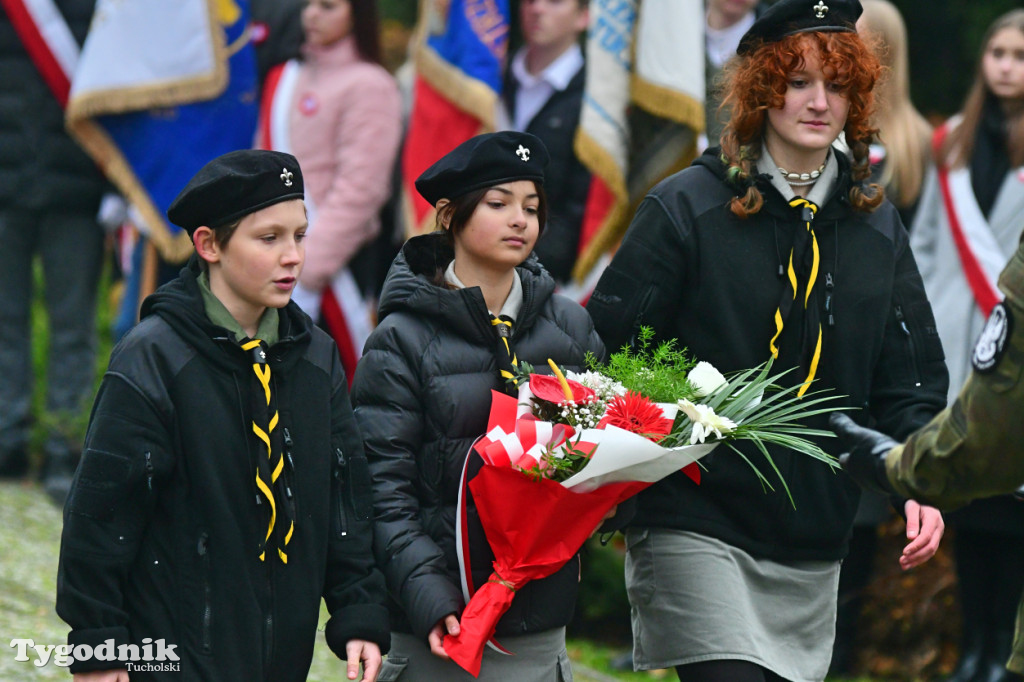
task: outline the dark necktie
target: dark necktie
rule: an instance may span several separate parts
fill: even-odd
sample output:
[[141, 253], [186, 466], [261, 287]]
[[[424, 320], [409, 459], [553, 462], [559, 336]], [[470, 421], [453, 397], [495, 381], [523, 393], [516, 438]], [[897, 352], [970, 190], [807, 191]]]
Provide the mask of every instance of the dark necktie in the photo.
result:
[[[802, 291], [803, 319], [801, 364], [806, 365], [807, 375], [796, 395], [801, 396], [807, 391], [816, 374], [822, 350], [822, 333], [815, 286], [819, 268], [820, 258], [819, 249], [813, 226], [813, 221], [818, 208], [815, 204], [799, 196], [790, 201], [789, 205], [799, 210], [803, 224], [802, 228], [797, 228], [786, 271], [786, 285], [774, 319], [776, 331], [770, 342], [770, 351], [773, 358], [778, 358], [779, 350], [777, 343], [799, 293]], [[802, 282], [798, 281], [798, 275], [807, 277]], [[795, 258], [798, 266], [793, 266]]]
[[281, 562], [287, 564], [288, 558], [286, 549], [291, 540], [294, 530], [292, 495], [284, 470], [286, 465], [275, 397], [272, 392], [271, 371], [267, 359], [267, 345], [259, 339], [246, 339], [241, 344], [242, 349], [251, 353], [255, 384], [251, 390], [252, 397], [252, 431], [258, 440], [256, 480], [257, 493], [256, 500], [261, 505], [265, 502], [269, 505], [270, 513], [266, 533], [260, 547], [259, 559], [264, 562], [267, 544], [276, 535], [277, 552]]
[[510, 317], [505, 315], [497, 316], [491, 315], [491, 323], [494, 328], [497, 339], [495, 355], [499, 373], [502, 380], [502, 387], [505, 392], [511, 395], [518, 395], [518, 390], [511, 381], [515, 379], [518, 362], [515, 353], [510, 343], [512, 332], [513, 321]]

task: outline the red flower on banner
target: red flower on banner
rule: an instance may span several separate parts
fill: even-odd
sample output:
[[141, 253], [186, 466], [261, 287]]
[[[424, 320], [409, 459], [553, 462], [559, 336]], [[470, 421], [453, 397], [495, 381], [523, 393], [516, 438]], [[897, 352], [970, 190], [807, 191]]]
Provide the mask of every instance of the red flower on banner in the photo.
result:
[[665, 418], [662, 409], [648, 398], [639, 393], [631, 391], [624, 396], [617, 396], [607, 403], [605, 415], [599, 423], [597, 428], [602, 428], [611, 425], [645, 437], [654, 442], [660, 441], [671, 431], [673, 420]]

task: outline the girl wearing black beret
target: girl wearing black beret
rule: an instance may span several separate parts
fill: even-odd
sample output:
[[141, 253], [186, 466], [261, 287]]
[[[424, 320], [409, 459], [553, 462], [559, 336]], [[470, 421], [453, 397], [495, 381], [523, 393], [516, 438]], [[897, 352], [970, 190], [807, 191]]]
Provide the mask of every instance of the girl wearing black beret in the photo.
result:
[[[725, 72], [725, 108], [732, 113], [717, 148], [709, 149], [693, 166], [663, 181], [643, 200], [621, 246], [587, 305], [607, 347], [630, 344], [643, 324], [726, 372], [753, 367], [774, 356], [776, 370], [792, 370], [784, 379], [801, 394], [823, 389], [839, 395], [855, 417], [900, 438], [920, 427], [945, 406], [947, 376], [932, 314], [898, 214], [877, 185], [868, 184], [873, 89], [882, 68], [853, 28], [862, 8], [857, 0], [779, 0], [754, 23]], [[823, 680], [828, 669], [835, 627], [838, 577], [860, 492], [848, 477], [781, 447], [768, 448], [792, 495], [766, 489], [741, 457], [725, 448], [708, 457], [699, 487], [680, 473], [662, 480], [638, 495], [637, 512], [627, 533], [627, 588], [632, 607], [635, 666], [642, 669], [675, 667], [681, 680], [745, 682]], [[902, 500], [910, 540], [899, 562], [906, 570], [934, 554], [943, 530], [938, 511]], [[737, 446], [764, 473], [770, 467], [756, 447]], [[809, 427], [827, 429], [827, 414], [808, 419]], [[820, 438], [821, 447], [837, 455], [833, 440]], [[835, 144], [843, 133], [849, 152]]]
[[[459, 633], [459, 617], [465, 605], [456, 550], [455, 517], [462, 471], [471, 443], [487, 429], [491, 390], [510, 390], [505, 378], [515, 362], [526, 361], [540, 369], [550, 358], [566, 369], [582, 370], [587, 351], [600, 358], [605, 351], [584, 308], [554, 292], [554, 281], [531, 253], [549, 212], [542, 186], [548, 151], [535, 136], [511, 131], [473, 137], [440, 160], [417, 180], [417, 190], [436, 207], [438, 232], [410, 239], [395, 260], [383, 289], [379, 312], [380, 322], [367, 343], [353, 383], [353, 397], [373, 480], [376, 557], [385, 574], [391, 596], [392, 650], [381, 672], [403, 682], [474, 679], [443, 653], [443, 635]], [[479, 680], [530, 682], [573, 679], [565, 646], [565, 627], [573, 613], [580, 571], [578, 557], [549, 578], [532, 582], [518, 590], [510, 608], [497, 625], [496, 637], [515, 657], [486, 649]], [[471, 507], [468, 513], [470, 570], [477, 586], [489, 578], [493, 556]]]

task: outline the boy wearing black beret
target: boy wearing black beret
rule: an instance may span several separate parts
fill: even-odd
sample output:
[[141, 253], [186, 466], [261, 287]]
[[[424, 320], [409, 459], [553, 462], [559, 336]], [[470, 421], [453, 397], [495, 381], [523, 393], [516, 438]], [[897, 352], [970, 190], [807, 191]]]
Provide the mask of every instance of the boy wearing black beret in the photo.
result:
[[306, 680], [318, 624], [321, 597], [327, 604], [326, 641], [348, 664], [348, 679], [357, 679], [360, 659], [368, 682], [374, 680], [389, 642], [384, 584], [371, 556], [369, 479], [361, 439], [353, 418], [346, 381], [333, 341], [289, 300], [304, 260], [305, 213], [302, 175], [294, 156], [277, 152], [245, 150], [218, 157], [201, 169], [172, 203], [167, 217], [190, 233], [197, 253], [177, 277], [144, 301], [140, 322], [115, 348], [94, 405], [81, 461], [65, 509], [57, 592], [57, 611], [70, 627], [75, 680], [274, 680]]

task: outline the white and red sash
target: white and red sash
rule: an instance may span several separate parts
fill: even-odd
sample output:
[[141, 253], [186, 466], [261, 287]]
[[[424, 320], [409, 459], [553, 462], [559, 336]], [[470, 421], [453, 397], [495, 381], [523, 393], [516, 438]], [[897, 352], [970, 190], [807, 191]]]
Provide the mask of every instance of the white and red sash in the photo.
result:
[[52, 0], [0, 0], [10, 19], [14, 29], [24, 45], [30, 57], [63, 109], [67, 105], [71, 80], [80, 55], [80, 48], [60, 11]]
[[[330, 285], [321, 292], [310, 291], [298, 285], [291, 298], [315, 320], [319, 319], [337, 343], [343, 366], [350, 384], [363, 347], [372, 329], [373, 304], [363, 296], [350, 269], [346, 266], [335, 275]], [[261, 137], [265, 148], [293, 154], [289, 129], [296, 85], [301, 64], [295, 59], [272, 69], [267, 78], [262, 98], [260, 115]], [[310, 229], [316, 224], [316, 208], [306, 185], [305, 201]]]
[[[473, 457], [479, 457], [474, 448], [479, 438], [469, 447], [460, 479], [456, 518], [456, 551], [459, 568], [460, 582], [465, 602], [468, 603], [476, 591], [476, 587], [473, 582], [470, 555], [470, 547], [468, 527], [468, 501], [466, 497], [468, 490], [468, 472], [470, 461]], [[510, 651], [505, 648], [492, 636], [487, 643], [488, 647], [502, 654], [511, 655]]]
[[[957, 249], [964, 273], [977, 304], [983, 315], [987, 318], [996, 304], [1003, 299], [997, 287], [998, 277], [1006, 262], [1006, 257], [978, 204], [972, 188], [969, 169], [965, 167], [951, 169], [944, 164], [939, 164], [937, 174], [946, 217]], [[936, 152], [940, 149], [949, 130], [947, 123], [936, 131], [933, 141]]]

